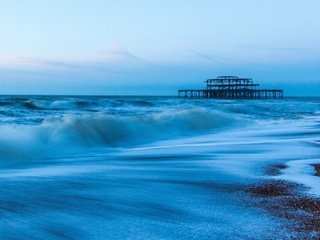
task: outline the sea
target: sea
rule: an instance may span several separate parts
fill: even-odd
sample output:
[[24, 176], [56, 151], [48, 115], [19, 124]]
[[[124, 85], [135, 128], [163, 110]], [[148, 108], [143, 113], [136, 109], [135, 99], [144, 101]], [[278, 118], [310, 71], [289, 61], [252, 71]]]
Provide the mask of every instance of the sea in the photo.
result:
[[[286, 221], [253, 204], [255, 198], [243, 190], [245, 186], [275, 179], [301, 184], [305, 186], [304, 195], [320, 197], [320, 180], [311, 164], [320, 164], [320, 98], [288, 98], [273, 100], [240, 100], [188, 99], [173, 97], [125, 96], [0, 96], [0, 239], [44, 240], [61, 239], [97, 239], [101, 240], [110, 239], [289, 239], [292, 235], [288, 229]], [[274, 176], [267, 175], [265, 169], [274, 164], [284, 164], [288, 167], [281, 170], [281, 174]]]

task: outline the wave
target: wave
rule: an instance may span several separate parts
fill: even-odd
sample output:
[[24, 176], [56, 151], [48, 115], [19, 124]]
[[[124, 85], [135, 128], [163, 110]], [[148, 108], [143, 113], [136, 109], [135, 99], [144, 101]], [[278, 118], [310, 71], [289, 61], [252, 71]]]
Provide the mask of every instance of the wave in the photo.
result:
[[153, 102], [145, 100], [129, 100], [125, 103], [132, 105], [133, 106], [150, 107], [151, 107], [155, 105]]
[[169, 110], [158, 113], [154, 113], [146, 115], [124, 116], [104, 114], [96, 114], [77, 116], [64, 116], [61, 118], [48, 118], [38, 125], [4, 125], [0, 126], [0, 131], [3, 135], [0, 138], [0, 159], [5, 160], [9, 160], [22, 161], [31, 159], [48, 158], [67, 155], [76, 152], [80, 152], [89, 148], [107, 147], [111, 148], [116, 147], [128, 147], [134, 145], [147, 143], [161, 140], [207, 133], [230, 126], [232, 119], [222, 112], [209, 110], [202, 108], [194, 108], [183, 110]]
[[26, 101], [25, 103], [24, 101], [22, 105], [26, 108], [32, 110], [43, 110], [46, 108], [41, 107], [30, 101]]
[[32, 100], [26, 100], [14, 101], [0, 102], [0, 106], [10, 106], [15, 105], [15, 107], [20, 107], [24, 108], [28, 110], [70, 110], [75, 111], [73, 110], [95, 109], [124, 106], [131, 107], [153, 107], [154, 103], [150, 101], [144, 100], [138, 100], [134, 99], [130, 100], [121, 100], [123, 99], [116, 100], [112, 100], [108, 99], [104, 101], [94, 101], [94, 99], [71, 99], [61, 100], [36, 99]]

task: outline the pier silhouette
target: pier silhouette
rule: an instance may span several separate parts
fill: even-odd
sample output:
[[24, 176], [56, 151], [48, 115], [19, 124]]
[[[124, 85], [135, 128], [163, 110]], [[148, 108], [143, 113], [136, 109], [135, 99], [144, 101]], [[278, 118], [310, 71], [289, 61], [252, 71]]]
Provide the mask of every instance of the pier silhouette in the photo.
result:
[[178, 96], [186, 98], [205, 98], [228, 99], [278, 99], [283, 98], [284, 95], [283, 90], [277, 89], [259, 89], [259, 84], [253, 82], [252, 78], [241, 78], [234, 76], [220, 76], [214, 79], [206, 79], [206, 89], [200, 90], [178, 90]]

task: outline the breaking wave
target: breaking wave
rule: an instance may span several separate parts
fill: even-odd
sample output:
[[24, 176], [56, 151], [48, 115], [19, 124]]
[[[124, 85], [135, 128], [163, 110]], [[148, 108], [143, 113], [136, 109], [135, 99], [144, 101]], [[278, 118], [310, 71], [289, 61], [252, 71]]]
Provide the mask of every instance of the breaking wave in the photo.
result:
[[158, 113], [136, 115], [132, 116], [123, 116], [106, 114], [76, 115], [69, 115], [58, 118], [48, 118], [38, 125], [2, 125], [0, 128], [2, 135], [0, 138], [0, 159], [7, 160], [13, 159], [18, 161], [22, 161], [31, 159], [48, 158], [67, 155], [71, 153], [86, 151], [90, 148], [109, 147], [107, 148], [120, 147], [128, 147], [134, 145], [147, 143], [155, 141], [199, 134], [205, 134], [229, 126], [233, 121], [225, 113], [201, 108], [195, 108], [187, 110], [169, 110]]

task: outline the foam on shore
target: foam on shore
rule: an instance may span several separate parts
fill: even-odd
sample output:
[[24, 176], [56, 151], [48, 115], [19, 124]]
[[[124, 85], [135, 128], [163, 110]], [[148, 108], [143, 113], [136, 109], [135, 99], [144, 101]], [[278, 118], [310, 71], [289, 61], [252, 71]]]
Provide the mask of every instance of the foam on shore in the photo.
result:
[[302, 184], [308, 188], [307, 192], [310, 194], [315, 195], [320, 197], [320, 178], [316, 175], [316, 171], [313, 165], [314, 164], [319, 164], [320, 160], [320, 159], [304, 159], [300, 160], [295, 160], [287, 162], [286, 164], [288, 167], [284, 169], [281, 170], [282, 174], [274, 178], [290, 181], [293, 182], [300, 184]]

